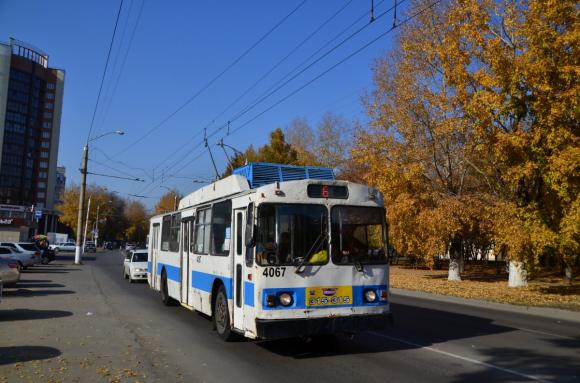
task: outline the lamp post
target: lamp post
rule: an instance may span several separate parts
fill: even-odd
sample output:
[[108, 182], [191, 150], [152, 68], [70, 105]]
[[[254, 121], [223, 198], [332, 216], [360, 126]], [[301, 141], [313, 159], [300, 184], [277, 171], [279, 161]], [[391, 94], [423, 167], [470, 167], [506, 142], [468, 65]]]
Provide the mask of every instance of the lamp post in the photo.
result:
[[97, 206], [97, 212], [96, 216], [95, 227], [93, 233], [93, 238], [95, 242], [95, 247], [97, 247], [98, 243], [98, 239], [99, 235], [98, 234], [99, 214], [100, 206], [105, 205], [103, 204], [113, 203], [111, 202], [113, 201], [109, 200]]
[[84, 203], [86, 187], [87, 166], [88, 160], [88, 149], [89, 143], [96, 140], [108, 135], [112, 134], [123, 135], [125, 132], [118, 130], [104, 133], [98, 136], [91, 139], [87, 139], [83, 149], [82, 165], [80, 170], [81, 172], [81, 181], [79, 197], [79, 204], [77, 224], [76, 238], [75, 259], [74, 264], [81, 264], [81, 235], [83, 218], [84, 210]]
[[174, 196], [174, 206], [173, 210], [176, 211], [177, 209], [177, 192], [175, 190], [165, 186], [162, 185], [159, 187], [167, 189], [168, 191], [173, 192]]

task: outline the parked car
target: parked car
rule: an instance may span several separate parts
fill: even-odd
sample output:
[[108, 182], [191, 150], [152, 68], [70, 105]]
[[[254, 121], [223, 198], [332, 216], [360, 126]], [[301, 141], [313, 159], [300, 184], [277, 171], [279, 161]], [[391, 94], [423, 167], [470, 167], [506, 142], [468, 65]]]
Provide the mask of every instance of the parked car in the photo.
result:
[[61, 251], [65, 252], [68, 251], [73, 251], [73, 253], [76, 249], [76, 244], [73, 242], [64, 242], [66, 243], [61, 243], [49, 245], [49, 249], [50, 248], [57, 253]]
[[0, 246], [0, 258], [10, 260], [16, 262], [17, 266], [19, 270], [26, 269], [28, 266], [32, 266], [36, 260], [36, 255], [29, 252], [20, 252], [14, 248], [7, 246], [3, 244], [7, 242], [2, 242], [2, 246]]
[[20, 273], [19, 268], [17, 261], [9, 259], [0, 258], [0, 279], [5, 287], [7, 286], [11, 286], [15, 284], [19, 281], [20, 277]]
[[91, 241], [87, 241], [85, 244], [85, 249], [84, 251], [88, 253], [89, 252], [96, 252], [96, 248], [95, 243]]
[[21, 268], [24, 269], [35, 264], [41, 263], [41, 253], [34, 243], [7, 242], [1, 242], [0, 246], [7, 247], [12, 250], [13, 254], [12, 258], [17, 260]]
[[123, 274], [124, 278], [129, 280], [131, 283], [137, 280], [147, 280], [148, 254], [147, 250], [132, 250], [134, 251], [129, 251], [125, 257], [123, 268]]

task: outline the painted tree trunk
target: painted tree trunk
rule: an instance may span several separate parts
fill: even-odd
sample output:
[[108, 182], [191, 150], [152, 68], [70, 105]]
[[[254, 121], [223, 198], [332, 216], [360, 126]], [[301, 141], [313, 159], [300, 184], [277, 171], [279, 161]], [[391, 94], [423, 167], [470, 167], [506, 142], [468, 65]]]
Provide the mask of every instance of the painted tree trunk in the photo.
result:
[[566, 262], [564, 271], [565, 277], [566, 282], [570, 284], [571, 282], [572, 284], [573, 273], [572, 268], [570, 264], [567, 263]]
[[525, 270], [523, 262], [510, 260], [509, 263], [509, 272], [508, 287], [523, 287], [527, 286], [527, 271]]
[[460, 267], [461, 257], [461, 238], [454, 238], [451, 244], [449, 255], [450, 256], [450, 260], [448, 274], [448, 281], [461, 281]]

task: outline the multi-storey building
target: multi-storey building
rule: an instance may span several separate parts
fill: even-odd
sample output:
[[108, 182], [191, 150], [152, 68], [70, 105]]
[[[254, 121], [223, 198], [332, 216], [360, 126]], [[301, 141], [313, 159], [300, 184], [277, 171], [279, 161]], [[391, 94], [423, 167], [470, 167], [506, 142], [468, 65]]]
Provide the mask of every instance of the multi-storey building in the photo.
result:
[[[43, 233], [54, 230], [58, 214], [55, 208], [59, 138], [65, 73], [62, 69], [48, 68], [48, 55], [33, 47], [11, 38], [9, 43], [0, 43], [0, 219], [5, 218], [7, 212], [14, 214], [21, 212], [23, 217], [18, 217], [19, 227], [0, 225], [0, 236], [11, 236], [13, 239], [18, 231], [20, 241], [34, 232]], [[42, 211], [42, 216], [36, 220], [31, 213], [33, 208]]]

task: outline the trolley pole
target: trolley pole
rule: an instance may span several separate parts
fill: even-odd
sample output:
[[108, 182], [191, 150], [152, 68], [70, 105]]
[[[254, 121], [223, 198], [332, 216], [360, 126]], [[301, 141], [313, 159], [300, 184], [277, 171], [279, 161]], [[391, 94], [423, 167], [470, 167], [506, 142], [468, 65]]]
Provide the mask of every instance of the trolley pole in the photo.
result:
[[75, 259], [74, 264], [82, 264], [81, 256], [82, 236], [82, 228], [84, 209], [84, 203], [86, 187], [87, 166], [88, 158], [88, 143], [84, 145], [83, 151], [82, 166], [80, 170], [81, 172], [81, 181], [79, 197], [78, 214], [76, 236]]

